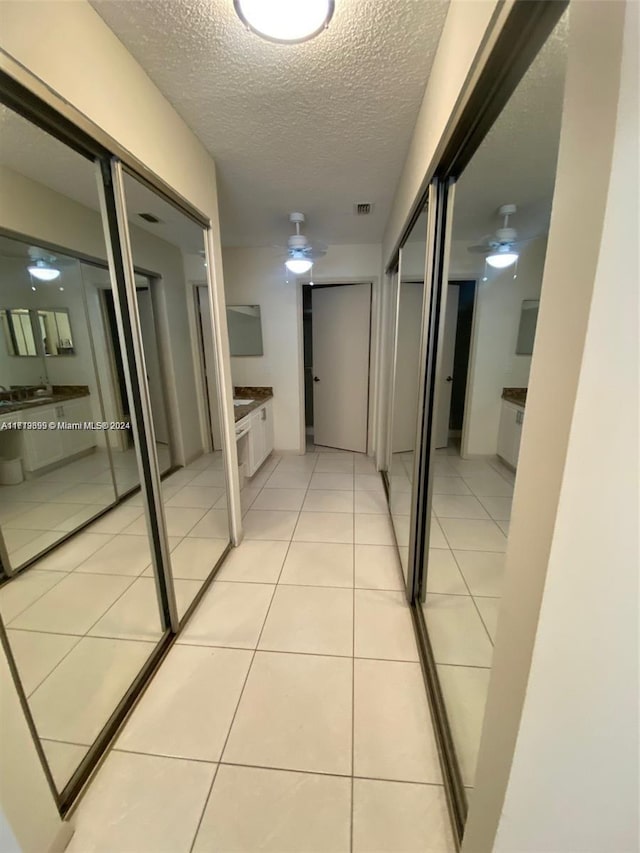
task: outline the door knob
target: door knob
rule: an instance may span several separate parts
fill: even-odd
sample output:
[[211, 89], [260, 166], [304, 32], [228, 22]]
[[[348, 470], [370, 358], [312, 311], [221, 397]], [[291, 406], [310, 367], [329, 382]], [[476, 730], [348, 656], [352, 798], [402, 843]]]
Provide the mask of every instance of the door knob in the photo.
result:
[[452, 382], [453, 378], [453, 376], [449, 375], [451, 376], [447, 376], [446, 379], [447, 382]]
[[317, 383], [318, 382], [320, 381], [319, 377], [315, 376], [313, 377], [313, 381]]

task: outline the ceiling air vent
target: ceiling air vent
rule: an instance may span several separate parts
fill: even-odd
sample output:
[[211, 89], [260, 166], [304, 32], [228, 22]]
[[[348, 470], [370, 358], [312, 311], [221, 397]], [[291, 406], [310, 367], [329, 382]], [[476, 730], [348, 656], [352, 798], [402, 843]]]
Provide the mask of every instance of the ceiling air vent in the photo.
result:
[[359, 203], [354, 205], [354, 211], [356, 215], [360, 216], [369, 215], [373, 209], [373, 205], [370, 203]]
[[160, 224], [161, 220], [153, 214], [149, 213], [138, 213], [139, 217], [152, 224]]

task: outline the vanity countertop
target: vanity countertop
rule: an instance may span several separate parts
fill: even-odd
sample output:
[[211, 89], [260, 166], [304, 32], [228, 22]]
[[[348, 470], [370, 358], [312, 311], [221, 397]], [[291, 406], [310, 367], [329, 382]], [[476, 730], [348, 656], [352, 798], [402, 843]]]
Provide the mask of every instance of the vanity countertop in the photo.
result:
[[502, 399], [524, 408], [526, 406], [527, 388], [503, 388]]
[[84, 385], [56, 385], [52, 387], [51, 394], [47, 394], [42, 396], [32, 396], [27, 399], [17, 401], [9, 399], [11, 392], [0, 392], [0, 415], [52, 405], [61, 404], [69, 400], [85, 397], [90, 395], [89, 387]]
[[252, 401], [244, 405], [234, 405], [234, 414], [236, 423], [273, 397], [273, 388], [265, 386], [260, 387], [248, 386], [236, 386], [234, 389], [234, 400], [245, 399]]

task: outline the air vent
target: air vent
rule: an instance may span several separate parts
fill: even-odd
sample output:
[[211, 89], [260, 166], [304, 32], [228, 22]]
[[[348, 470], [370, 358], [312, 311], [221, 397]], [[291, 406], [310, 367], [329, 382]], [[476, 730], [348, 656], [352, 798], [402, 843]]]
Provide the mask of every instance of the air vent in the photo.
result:
[[138, 213], [139, 217], [152, 224], [160, 224], [161, 220], [153, 214], [149, 213]]
[[373, 209], [373, 205], [370, 203], [359, 203], [354, 206], [354, 211], [356, 215], [360, 216], [369, 215]]

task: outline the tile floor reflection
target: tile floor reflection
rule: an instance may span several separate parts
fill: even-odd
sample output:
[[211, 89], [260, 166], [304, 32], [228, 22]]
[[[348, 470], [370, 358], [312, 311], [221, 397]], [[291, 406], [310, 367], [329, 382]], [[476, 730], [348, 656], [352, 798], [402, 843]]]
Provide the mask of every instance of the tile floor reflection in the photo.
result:
[[[163, 635], [141, 494], [136, 494], [120, 504], [0, 587], [0, 610], [24, 689], [58, 788], [63, 787]], [[185, 612], [229, 543], [223, 462], [220, 452], [208, 454], [162, 480], [176, 598], [180, 615]], [[73, 470], [74, 476], [88, 478], [106, 460], [94, 454]], [[128, 455], [129, 461], [115, 469], [120, 482], [133, 483], [135, 456]], [[55, 516], [59, 503], [53, 502], [40, 505], [44, 516], [48, 507]], [[66, 481], [67, 492], [89, 485], [78, 479], [73, 487]], [[37, 489], [42, 487], [40, 480], [22, 484]], [[46, 483], [62, 485], [50, 477]]]
[[378, 475], [371, 460], [356, 454], [312, 450], [303, 457], [272, 457], [242, 491], [246, 538], [229, 556], [135, 710], [73, 816], [76, 828], [68, 853], [86, 853], [90, 850], [183, 853], [215, 850], [323, 853], [415, 850], [454, 851], [437, 752], [408, 608], [402, 594], [401, 570]]

